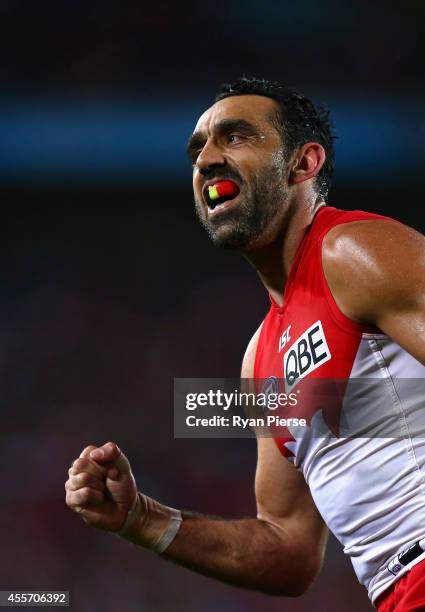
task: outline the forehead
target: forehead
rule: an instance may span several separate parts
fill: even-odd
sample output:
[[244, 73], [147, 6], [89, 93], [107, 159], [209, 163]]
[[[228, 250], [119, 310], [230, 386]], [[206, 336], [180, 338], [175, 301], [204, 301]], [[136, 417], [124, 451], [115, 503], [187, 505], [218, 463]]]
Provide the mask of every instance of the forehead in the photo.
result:
[[239, 95], [226, 98], [217, 102], [203, 113], [196, 124], [194, 132], [209, 132], [213, 130], [215, 125], [224, 120], [233, 119], [242, 119], [254, 125], [262, 126], [270, 122], [270, 118], [278, 108], [277, 103], [273, 100], [264, 96], [256, 95]]

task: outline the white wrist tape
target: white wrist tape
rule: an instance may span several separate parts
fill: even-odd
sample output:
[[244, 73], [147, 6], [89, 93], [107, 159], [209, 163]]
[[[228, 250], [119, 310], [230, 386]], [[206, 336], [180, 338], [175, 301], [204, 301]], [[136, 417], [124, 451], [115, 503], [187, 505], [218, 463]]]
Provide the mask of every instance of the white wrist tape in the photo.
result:
[[169, 508], [170, 514], [170, 522], [169, 524], [159, 537], [155, 543], [151, 546], [150, 550], [155, 553], [159, 555], [163, 553], [168, 547], [172, 542], [176, 536], [180, 528], [182, 521], [182, 515], [180, 510]]
[[153, 510], [152, 506], [160, 507], [161, 509], [166, 511], [169, 518], [169, 522], [167, 526], [163, 531], [155, 542], [151, 545], [145, 548], [159, 555], [165, 551], [175, 538], [180, 528], [183, 519], [180, 510], [160, 505], [159, 503], [145, 495], [138, 493], [133, 502], [129, 510], [125, 521], [122, 527], [116, 534], [125, 537], [127, 532], [140, 517], [140, 506], [144, 506], [146, 513]]

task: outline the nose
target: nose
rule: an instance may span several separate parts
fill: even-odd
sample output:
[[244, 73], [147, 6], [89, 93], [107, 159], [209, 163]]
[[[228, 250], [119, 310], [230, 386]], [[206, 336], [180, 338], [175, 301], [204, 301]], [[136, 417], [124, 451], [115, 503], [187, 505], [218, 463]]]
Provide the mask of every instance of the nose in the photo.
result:
[[217, 146], [210, 138], [205, 144], [198, 156], [196, 163], [196, 166], [202, 175], [207, 173], [209, 169], [215, 166], [222, 166], [226, 164], [226, 161], [219, 146]]

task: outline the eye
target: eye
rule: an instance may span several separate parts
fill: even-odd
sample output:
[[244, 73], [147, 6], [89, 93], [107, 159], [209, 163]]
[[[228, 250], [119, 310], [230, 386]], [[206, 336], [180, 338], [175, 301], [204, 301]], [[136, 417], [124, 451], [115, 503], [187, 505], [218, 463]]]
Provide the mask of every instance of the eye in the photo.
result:
[[229, 144], [236, 144], [242, 140], [243, 140], [243, 138], [242, 136], [238, 134], [232, 133], [231, 135], [230, 133], [227, 139], [227, 140]]

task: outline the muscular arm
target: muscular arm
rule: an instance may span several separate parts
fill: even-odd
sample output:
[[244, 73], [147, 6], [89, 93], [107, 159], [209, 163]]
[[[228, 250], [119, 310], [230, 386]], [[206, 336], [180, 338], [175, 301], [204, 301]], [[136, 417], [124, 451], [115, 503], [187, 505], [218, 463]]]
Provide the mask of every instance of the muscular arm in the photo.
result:
[[315, 508], [302, 477], [285, 458], [281, 457], [273, 440], [265, 438], [259, 440], [259, 460], [256, 479], [258, 518], [226, 521], [183, 513], [184, 520], [178, 535], [163, 555], [182, 565], [201, 573], [235, 585], [277, 595], [295, 596], [303, 593], [318, 573], [322, 562], [327, 533], [321, 518]]
[[[258, 439], [258, 462], [255, 484], [258, 513], [257, 519], [225, 520], [183, 512], [183, 522], [175, 538], [163, 554], [164, 557], [195, 571], [231, 584], [276, 595], [298, 596], [306, 590], [320, 569], [327, 538], [327, 530], [311, 498], [309, 491], [301, 474], [279, 453], [273, 440], [269, 438]], [[81, 457], [70, 471], [71, 477], [67, 484], [67, 502], [70, 507], [81, 513], [86, 522], [115, 531], [121, 528], [123, 521], [122, 513], [115, 523], [100, 516], [102, 505], [101, 495], [98, 490], [94, 491], [91, 506], [87, 485], [83, 504], [78, 494], [81, 489], [73, 470], [79, 471], [83, 465], [87, 471], [95, 469], [87, 465], [87, 459]], [[125, 534], [126, 538], [139, 545], [150, 548], [169, 524], [169, 509], [143, 496], [145, 508]], [[257, 341], [257, 333], [248, 347], [244, 360], [242, 374], [243, 378], [252, 378], [252, 367]], [[120, 453], [114, 464], [121, 466], [124, 476], [127, 459]], [[81, 456], [99, 458], [91, 446]], [[93, 481], [90, 475], [84, 478], [85, 483]], [[111, 444], [107, 444], [103, 448], [108, 454]], [[126, 479], [127, 485], [132, 479], [131, 475]], [[112, 477], [117, 480], [117, 475], [113, 470]], [[128, 494], [127, 507], [132, 499]], [[119, 502], [124, 501], [120, 491]]]
[[[308, 488], [301, 474], [282, 456], [271, 438], [258, 438], [258, 458], [255, 485], [258, 514], [257, 518], [237, 520], [223, 520], [183, 513], [183, 523], [176, 537], [163, 556], [198, 572], [232, 584], [273, 594], [293, 596], [303, 593], [318, 573], [322, 562], [327, 538], [327, 530], [313, 502]], [[253, 364], [259, 332], [258, 330], [247, 349], [242, 366], [242, 378], [253, 378]], [[155, 530], [155, 516], [151, 526]]]
[[342, 312], [350, 318], [359, 322], [374, 324], [393, 339], [419, 361], [425, 364], [425, 238], [413, 229], [389, 220], [375, 220], [348, 223], [334, 227], [324, 239], [322, 256], [324, 271], [334, 298]]

